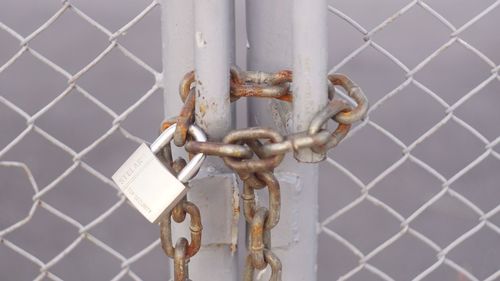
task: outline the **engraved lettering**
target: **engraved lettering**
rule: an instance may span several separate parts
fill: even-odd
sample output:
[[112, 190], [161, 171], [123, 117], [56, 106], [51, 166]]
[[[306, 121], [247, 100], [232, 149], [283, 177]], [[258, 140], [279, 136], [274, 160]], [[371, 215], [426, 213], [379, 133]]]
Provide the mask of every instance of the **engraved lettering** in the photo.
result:
[[126, 170], [122, 172], [117, 180], [118, 181], [120, 185], [125, 186], [129, 183], [139, 169], [139, 168], [145, 164], [144, 158], [144, 154], [140, 156], [142, 157], [135, 159], [135, 161], [131, 163], [126, 163], [129, 164], [129, 165]]

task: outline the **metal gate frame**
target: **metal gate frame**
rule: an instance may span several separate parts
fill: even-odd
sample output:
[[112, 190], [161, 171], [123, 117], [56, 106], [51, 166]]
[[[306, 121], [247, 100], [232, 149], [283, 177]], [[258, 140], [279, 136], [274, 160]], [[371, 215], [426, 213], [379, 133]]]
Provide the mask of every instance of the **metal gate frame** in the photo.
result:
[[[285, 133], [299, 132], [307, 127], [314, 113], [321, 109], [327, 99], [327, 0], [294, 0], [292, 5], [285, 0], [272, 1], [255, 0], [247, 2], [248, 70], [273, 71], [290, 67], [294, 72], [294, 101], [291, 107], [274, 101], [248, 100], [248, 126], [265, 126], [278, 127]], [[194, 1], [172, 0], [162, 0], [162, 17], [164, 96], [166, 117], [171, 117], [179, 111], [182, 104], [178, 95], [178, 85], [185, 73], [194, 68], [197, 76], [196, 122], [208, 133], [210, 139], [219, 140], [234, 126], [234, 119], [229, 102], [229, 68], [234, 62], [235, 45], [234, 38], [234, 1], [228, 0], [215, 1], [205, 0]], [[273, 249], [283, 262], [283, 280], [316, 280], [317, 232], [318, 210], [317, 196], [318, 192], [318, 164], [298, 163], [293, 157], [287, 157], [279, 168], [277, 176], [281, 183], [283, 209], [281, 222], [273, 233]], [[210, 232], [209, 237], [203, 236], [201, 255], [192, 259], [190, 273], [193, 279], [202, 279], [208, 275], [218, 280], [238, 280], [241, 271], [238, 266], [238, 254], [244, 255], [242, 239], [238, 240], [239, 251], [234, 250], [235, 229], [239, 224], [233, 220], [233, 225]], [[227, 206], [234, 206], [234, 181], [228, 180], [225, 186], [213, 187], [223, 196], [222, 200], [233, 204], [222, 204], [226, 209], [211, 204], [210, 210], [203, 210], [202, 216], [205, 229], [217, 224], [218, 218], [236, 216]], [[210, 177], [234, 177], [214, 158], [204, 166]], [[325, 157], [310, 151], [299, 151], [297, 157], [304, 162], [317, 162]], [[214, 183], [202, 179], [197, 182], [202, 188], [192, 188], [190, 197], [202, 198], [201, 194]], [[230, 238], [220, 241], [211, 235]], [[275, 17], [275, 11], [280, 11], [280, 17]], [[268, 278], [261, 274], [259, 279]], [[222, 243], [214, 246], [216, 240]]]

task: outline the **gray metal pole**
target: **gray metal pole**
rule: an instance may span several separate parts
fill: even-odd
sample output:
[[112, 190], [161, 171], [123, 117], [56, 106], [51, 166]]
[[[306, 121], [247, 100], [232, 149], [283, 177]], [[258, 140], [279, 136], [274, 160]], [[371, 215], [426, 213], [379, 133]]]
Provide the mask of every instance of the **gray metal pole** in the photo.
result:
[[[233, 121], [229, 96], [230, 66], [234, 57], [234, 2], [230, 0], [194, 0], [195, 48], [196, 96], [196, 123], [207, 133], [209, 140], [220, 141], [233, 127]], [[203, 172], [204, 176], [195, 184], [199, 187], [196, 198], [205, 205], [202, 216], [205, 225], [200, 256], [197, 260], [192, 262], [196, 267], [196, 271], [191, 274], [193, 280], [214, 280], [229, 281], [238, 279], [237, 256], [238, 207], [239, 202], [238, 187], [235, 175], [228, 170], [219, 158], [210, 156]]]
[[[292, 6], [288, 0], [253, 0], [247, 2], [247, 31], [249, 39], [248, 66], [249, 70], [275, 71], [285, 68], [294, 69], [294, 99], [302, 102], [294, 102], [293, 113], [290, 105], [278, 101], [262, 100], [250, 100], [248, 119], [251, 126], [271, 126], [279, 128], [283, 133], [291, 133], [304, 128], [317, 108], [321, 108], [327, 96], [326, 71], [326, 3], [322, 1], [295, 1]], [[316, 231], [318, 216], [318, 164], [300, 163], [288, 156], [277, 170], [277, 177], [281, 184], [282, 206], [280, 223], [272, 232], [272, 242], [273, 250], [281, 259], [283, 266], [283, 280], [292, 281], [307, 281], [316, 280], [317, 238]], [[315, 160], [318, 156], [306, 151], [301, 153], [300, 158], [309, 161]], [[267, 280], [269, 274], [263, 274], [260, 280]]]
[[[328, 99], [327, 92], [328, 88], [327, 77], [327, 0], [294, 0], [292, 12], [293, 28], [293, 91], [294, 95], [293, 104], [293, 131], [297, 132], [306, 131], [315, 113], [321, 110], [326, 104]], [[316, 154], [310, 149], [303, 149], [294, 155], [302, 162], [318, 162], [325, 158], [325, 154]]]
[[[218, 140], [232, 128], [232, 121], [229, 100], [229, 70], [230, 60], [234, 58], [233, 27], [234, 6], [231, 0], [218, 1], [200, 0], [195, 1], [177, 0], [162, 0], [163, 71], [164, 77], [164, 104], [166, 118], [177, 115], [182, 105], [178, 91], [180, 82], [185, 73], [195, 69], [197, 78], [196, 121], [204, 130], [212, 140]], [[203, 224], [202, 245], [200, 251], [190, 260], [189, 267], [190, 278], [194, 280], [211, 280], [232, 281], [238, 278], [237, 258], [238, 212], [238, 189], [235, 175], [229, 172], [219, 159], [208, 157], [198, 175], [190, 184], [188, 199], [196, 204], [200, 210]], [[175, 224], [174, 237], [189, 237], [189, 216], [182, 225]]]
[[162, 23], [162, 43], [164, 103], [164, 110], [166, 118], [178, 115], [182, 106], [182, 102], [179, 96], [179, 84], [185, 73], [194, 69], [194, 48], [194, 25], [193, 20], [194, 16], [193, 1], [175, 0], [161, 0], [161, 5], [162, 15], [161, 19]]
[[230, 42], [234, 37], [230, 35], [231, 30], [235, 30], [231, 26], [234, 22], [230, 19], [231, 11], [231, 7], [234, 7], [231, 0], [197, 0], [195, 3], [195, 56], [196, 78], [197, 82], [196, 89], [197, 93], [196, 106], [196, 118], [197, 122], [205, 131], [211, 140], [219, 140], [223, 138], [232, 127], [232, 119], [230, 113], [229, 89], [230, 63], [231, 55], [235, 52], [230, 48], [235, 45]]

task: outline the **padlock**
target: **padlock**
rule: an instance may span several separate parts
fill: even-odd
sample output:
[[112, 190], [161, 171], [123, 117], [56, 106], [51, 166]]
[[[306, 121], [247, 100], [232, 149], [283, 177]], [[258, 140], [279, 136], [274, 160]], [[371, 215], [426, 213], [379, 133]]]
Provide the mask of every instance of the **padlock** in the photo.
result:
[[[197, 172], [206, 156], [201, 153], [195, 155], [187, 164], [176, 177], [167, 168], [158, 158], [157, 155], [173, 138], [176, 127], [175, 123], [162, 133], [149, 147], [143, 143], [139, 147], [113, 175], [112, 179], [136, 209], [152, 223], [157, 223], [162, 214], [169, 211], [186, 195], [187, 189], [185, 185]], [[204, 131], [195, 125], [190, 125], [188, 132], [196, 141], [203, 142], [208, 141]]]

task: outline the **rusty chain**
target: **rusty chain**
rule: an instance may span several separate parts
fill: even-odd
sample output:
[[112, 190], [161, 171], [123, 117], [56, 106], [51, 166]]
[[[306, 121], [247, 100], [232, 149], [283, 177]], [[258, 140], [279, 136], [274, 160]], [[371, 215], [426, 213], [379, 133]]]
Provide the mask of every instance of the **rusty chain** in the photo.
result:
[[[195, 99], [195, 72], [191, 71], [185, 75], [180, 85], [180, 96], [184, 105], [178, 117], [163, 122], [162, 131], [176, 122], [177, 126], [174, 137], [174, 143], [178, 146], [183, 146], [191, 154], [201, 153], [221, 157], [226, 165], [236, 172], [244, 184], [242, 196], [244, 216], [249, 227], [249, 253], [246, 260], [243, 281], [253, 281], [254, 270], [263, 270], [269, 265], [271, 269], [271, 281], [281, 281], [282, 266], [279, 258], [271, 251], [271, 230], [279, 223], [281, 204], [279, 182], [272, 171], [281, 163], [286, 152], [309, 148], [320, 154], [324, 154], [330, 149], [334, 148], [348, 133], [352, 124], [364, 118], [368, 109], [368, 102], [361, 89], [343, 74], [332, 74], [327, 77], [330, 84], [328, 96], [330, 101], [315, 115], [306, 131], [285, 136], [272, 129], [257, 127], [235, 130], [226, 135], [221, 142], [199, 142], [187, 139], [187, 130], [194, 121]], [[199, 212], [195, 205], [183, 199], [170, 213], [163, 216], [161, 223], [161, 234], [162, 246], [166, 254], [174, 259], [175, 281], [188, 281], [187, 264], [189, 260], [199, 249], [201, 241], [201, 220]], [[252, 71], [242, 71], [234, 66], [230, 72], [230, 99], [233, 103], [242, 97], [272, 98], [290, 103], [294, 99], [290, 86], [293, 80], [293, 73], [288, 70], [271, 73]], [[183, 222], [187, 212], [191, 217], [191, 244], [184, 238], [180, 238], [174, 248], [171, 239], [171, 217], [177, 222]], [[266, 187], [269, 195], [268, 207], [256, 206], [255, 191]], [[353, 109], [345, 100], [335, 99], [335, 86], [341, 86], [357, 104]], [[182, 161], [172, 161], [170, 147], [166, 147], [164, 154], [166, 161], [171, 163], [175, 171], [182, 165]], [[332, 133], [325, 129], [327, 121], [331, 119], [339, 124]]]
[[[202, 227], [200, 211], [194, 203], [187, 201], [186, 196], [170, 211], [163, 215], [160, 221], [160, 235], [162, 248], [167, 256], [174, 259], [174, 281], [188, 281], [189, 279], [188, 267], [189, 259], [197, 253], [201, 246]], [[191, 243], [185, 237], [180, 237], [177, 241], [175, 247], [173, 246], [172, 237], [171, 219], [178, 223], [180, 223], [184, 221], [188, 213], [190, 217], [190, 223]], [[164, 160], [175, 173], [178, 173], [185, 167], [186, 163], [184, 159], [180, 158], [172, 162], [168, 158], [164, 157]], [[171, 153], [167, 155], [171, 156]]]
[[[161, 127], [165, 128], [174, 123], [178, 124], [176, 132], [176, 145], [180, 146], [185, 145], [186, 150], [191, 153], [203, 153], [210, 155], [240, 159], [250, 159], [258, 151], [262, 158], [259, 162], [265, 161], [269, 157], [285, 153], [292, 150], [296, 151], [305, 148], [309, 148], [318, 153], [322, 153], [336, 146], [348, 133], [352, 124], [362, 119], [366, 114], [368, 107], [368, 102], [361, 89], [346, 76], [342, 74], [332, 74], [328, 76], [328, 80], [332, 85], [344, 88], [349, 96], [356, 101], [357, 105], [354, 109], [344, 101], [334, 98], [334, 89], [329, 94], [330, 100], [326, 106], [316, 114], [307, 131], [286, 136], [279, 141], [272, 141], [261, 146], [254, 147], [257, 151], [253, 151], [247, 144], [190, 141], [186, 143], [186, 132], [194, 117], [194, 99], [193, 84], [195, 80], [195, 72], [188, 72], [180, 84], [180, 98], [185, 102], [180, 115], [175, 119], [165, 121]], [[271, 73], [248, 71], [241, 71], [236, 67], [232, 67], [230, 89], [231, 101], [235, 101], [242, 97], [272, 98], [289, 102], [294, 99], [290, 89], [290, 85], [292, 81], [292, 72], [287, 70]], [[339, 124], [334, 132], [330, 133], [323, 129], [329, 119], [335, 120]], [[243, 134], [251, 134], [252, 128], [239, 130]], [[278, 133], [271, 129], [259, 128], [270, 134]]]
[[271, 229], [275, 227], [279, 222], [281, 206], [280, 193], [280, 186], [278, 181], [272, 172], [259, 172], [254, 175], [265, 184], [269, 194], [269, 200], [268, 207], [257, 207], [255, 197], [255, 189], [263, 188], [259, 185], [255, 185], [248, 181], [244, 181], [244, 188], [242, 196], [244, 213], [244, 216], [249, 226], [249, 243], [248, 248], [249, 252], [245, 266], [244, 275], [244, 281], [252, 281], [255, 269], [264, 270], [269, 264], [271, 268], [271, 281], [276, 281], [281, 280], [281, 264], [278, 258], [271, 250]]

